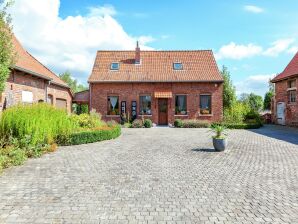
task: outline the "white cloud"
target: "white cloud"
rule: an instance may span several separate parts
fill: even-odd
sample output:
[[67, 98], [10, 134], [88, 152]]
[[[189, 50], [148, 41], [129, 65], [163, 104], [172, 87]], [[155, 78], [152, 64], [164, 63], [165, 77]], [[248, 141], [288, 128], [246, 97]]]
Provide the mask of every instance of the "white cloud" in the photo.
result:
[[292, 54], [296, 54], [298, 51], [298, 46], [294, 46], [292, 47], [289, 49], [288, 49], [287, 53]]
[[16, 35], [27, 49], [42, 62], [50, 68], [57, 72], [61, 73], [69, 69], [74, 76], [82, 82], [86, 82], [87, 78], [90, 74], [97, 50], [103, 49], [108, 50], [126, 50], [135, 48], [136, 40], [140, 40], [142, 49], [153, 49], [144, 45], [154, 40], [151, 36], [134, 37], [126, 33], [122, 26], [112, 16], [116, 14], [116, 10], [111, 6], [105, 6], [89, 8], [89, 12], [87, 15], [69, 16], [65, 18], [59, 17], [60, 0], [17, 0], [12, 9], [14, 31]]
[[286, 51], [290, 49], [289, 48], [295, 41], [295, 39], [293, 38], [288, 38], [286, 39], [281, 39], [276, 41], [271, 44], [272, 46], [265, 51], [264, 50], [264, 55], [268, 56], [272, 56], [276, 57], [277, 56], [281, 53]]
[[263, 49], [259, 46], [251, 43], [247, 45], [238, 45], [233, 42], [232, 42], [227, 45], [222, 46], [216, 54], [216, 58], [219, 59], [227, 58], [232, 59], [239, 59], [248, 58], [257, 55], [261, 53]]
[[257, 6], [251, 5], [246, 5], [244, 6], [244, 10], [245, 10], [249, 12], [258, 14], [264, 12], [264, 9], [261, 8]]
[[236, 88], [236, 92], [239, 97], [242, 93], [254, 93], [258, 95], [264, 96], [264, 95], [268, 90], [269, 80], [273, 78], [277, 74], [272, 74], [270, 75], [253, 75], [246, 78], [245, 80], [238, 82], [235, 83]]

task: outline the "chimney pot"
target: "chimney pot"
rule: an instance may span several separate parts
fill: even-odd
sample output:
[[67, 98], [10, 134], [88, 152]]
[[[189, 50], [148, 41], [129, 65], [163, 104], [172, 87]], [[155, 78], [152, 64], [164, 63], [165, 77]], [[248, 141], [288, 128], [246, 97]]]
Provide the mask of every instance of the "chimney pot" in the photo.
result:
[[135, 64], [140, 64], [141, 59], [140, 54], [140, 50], [139, 43], [137, 40], [137, 43], [135, 51]]

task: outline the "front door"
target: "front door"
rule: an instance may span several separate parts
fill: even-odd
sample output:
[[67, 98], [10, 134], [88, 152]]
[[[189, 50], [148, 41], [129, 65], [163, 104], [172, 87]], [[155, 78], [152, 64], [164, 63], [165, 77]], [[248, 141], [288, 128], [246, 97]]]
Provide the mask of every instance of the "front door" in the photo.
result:
[[285, 103], [283, 102], [278, 102], [277, 105], [277, 123], [281, 125], [285, 125]]
[[159, 119], [158, 117], [159, 122], [159, 125], [168, 125], [168, 99], [159, 99], [158, 102], [158, 107], [159, 115], [158, 113]]

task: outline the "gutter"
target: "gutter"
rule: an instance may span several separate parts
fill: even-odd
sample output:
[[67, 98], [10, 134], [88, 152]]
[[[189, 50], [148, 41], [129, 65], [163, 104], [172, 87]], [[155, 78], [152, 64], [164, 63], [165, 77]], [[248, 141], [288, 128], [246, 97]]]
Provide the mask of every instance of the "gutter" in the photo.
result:
[[48, 77], [32, 71], [30, 70], [25, 69], [17, 66], [13, 66], [12, 68], [18, 70], [32, 75], [46, 80], [51, 81], [54, 79]]
[[222, 83], [225, 81], [223, 80], [218, 80], [202, 81], [195, 80], [191, 81], [169, 81], [171, 80], [163, 81], [156, 81], [158, 80], [150, 81], [121, 81], [115, 80], [99, 81], [92, 81], [88, 80], [88, 82], [89, 84], [94, 83], [194, 83], [192, 82], [201, 83]]

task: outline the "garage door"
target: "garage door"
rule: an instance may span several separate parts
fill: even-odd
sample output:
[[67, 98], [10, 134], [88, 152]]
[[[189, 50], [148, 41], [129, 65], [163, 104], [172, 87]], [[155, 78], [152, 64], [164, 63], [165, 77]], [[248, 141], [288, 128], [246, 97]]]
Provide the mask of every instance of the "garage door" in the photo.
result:
[[56, 99], [56, 106], [57, 108], [67, 110], [67, 101], [64, 99]]

